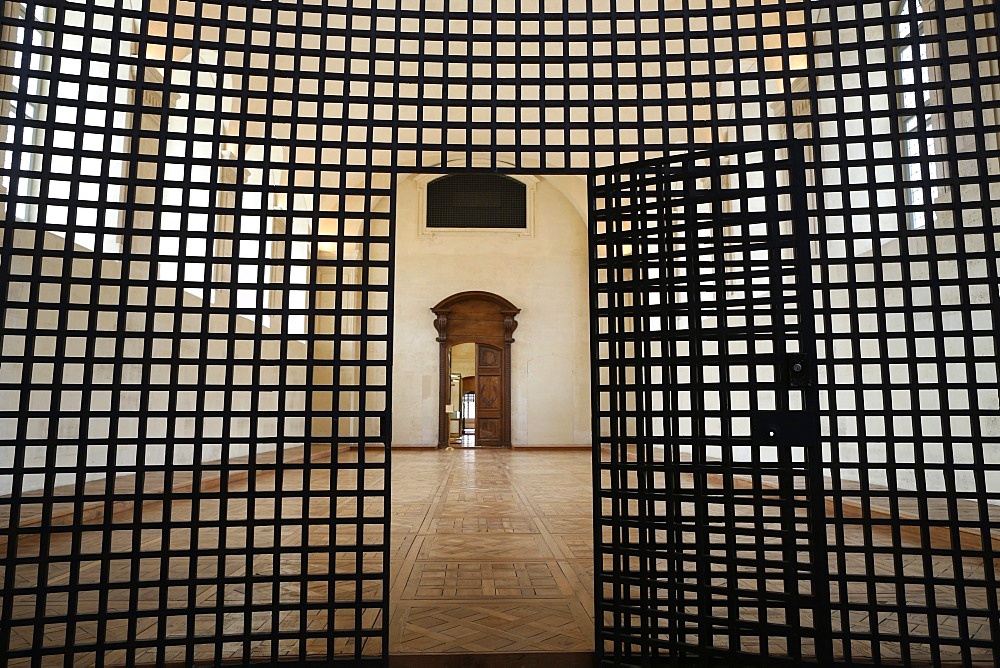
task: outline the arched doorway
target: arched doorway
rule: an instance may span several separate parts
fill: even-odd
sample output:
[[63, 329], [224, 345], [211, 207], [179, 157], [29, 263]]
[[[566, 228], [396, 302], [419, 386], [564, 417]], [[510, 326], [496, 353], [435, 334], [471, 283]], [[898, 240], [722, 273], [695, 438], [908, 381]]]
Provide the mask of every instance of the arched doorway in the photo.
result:
[[464, 344], [474, 344], [474, 376], [465, 377], [460, 373], [455, 381], [461, 393], [463, 380], [474, 378], [468, 386], [475, 398], [474, 443], [481, 446], [509, 446], [511, 442], [511, 346], [517, 323], [515, 319], [520, 310], [504, 298], [490, 292], [472, 291], [451, 295], [431, 309], [435, 314], [435, 327], [438, 333], [439, 351], [439, 447], [447, 447], [451, 441], [452, 421], [456, 408], [450, 351], [455, 347]]

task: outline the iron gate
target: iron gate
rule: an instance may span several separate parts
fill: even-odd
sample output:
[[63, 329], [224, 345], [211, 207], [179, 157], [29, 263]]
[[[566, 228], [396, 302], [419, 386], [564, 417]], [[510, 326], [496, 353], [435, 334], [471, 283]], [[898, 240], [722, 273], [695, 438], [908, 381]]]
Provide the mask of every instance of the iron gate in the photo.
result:
[[695, 154], [599, 172], [592, 177], [594, 353], [598, 387], [594, 409], [602, 447], [595, 461], [600, 486], [596, 540], [600, 612], [598, 639], [608, 660], [649, 662], [660, 657], [725, 657], [756, 652], [795, 659], [829, 657], [825, 538], [815, 505], [822, 489], [811, 306], [804, 199], [804, 170], [801, 146], [762, 147], [753, 153]]
[[[985, 437], [978, 455], [961, 441], [907, 428], [909, 416], [894, 414], [889, 402], [912, 384], [934, 393], [957, 391], [918, 359], [907, 359], [906, 339], [919, 347], [920, 326], [897, 333], [886, 327], [902, 308], [887, 308], [876, 325], [879, 306], [831, 289], [831, 281], [870, 291], [859, 265], [886, 291], [901, 292], [899, 280], [890, 280], [894, 239], [883, 241], [884, 260], [843, 260], [826, 234], [837, 211], [825, 211], [815, 172], [798, 143], [748, 145], [740, 152], [715, 149], [598, 171], [591, 175], [591, 245], [595, 456], [595, 537], [598, 653], [608, 665], [645, 665], [692, 660], [738, 664], [864, 663], [922, 665], [995, 665], [997, 658], [996, 490], [989, 486], [993, 444]], [[953, 409], [952, 420], [989, 419], [995, 360], [982, 360], [976, 382]], [[973, 345], [974, 326], [931, 327], [934, 307], [910, 303], [912, 317], [943, 345]], [[976, 293], [978, 281], [950, 273], [964, 255], [941, 240], [934, 268], [955, 292]], [[896, 439], [874, 438], [875, 424], [893, 420]], [[881, 359], [883, 378], [864, 365], [896, 349], [900, 359]], [[870, 431], [860, 451], [857, 442], [859, 417]], [[969, 246], [966, 260], [975, 266], [983, 252]], [[981, 475], [971, 483], [965, 470]]]

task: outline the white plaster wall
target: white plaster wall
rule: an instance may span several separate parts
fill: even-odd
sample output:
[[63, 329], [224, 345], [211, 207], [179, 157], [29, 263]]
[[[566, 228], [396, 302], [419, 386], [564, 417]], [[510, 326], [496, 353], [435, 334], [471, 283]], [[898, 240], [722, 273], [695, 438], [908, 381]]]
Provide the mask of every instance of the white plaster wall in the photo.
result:
[[[467, 231], [420, 237], [418, 233], [418, 185], [412, 177], [400, 181], [396, 201], [397, 210], [393, 355], [393, 444], [399, 446], [437, 444], [438, 363], [439, 351], [431, 308], [445, 298], [459, 292], [479, 290], [497, 293], [521, 309], [512, 347], [512, 442], [514, 446], [590, 445], [589, 339], [587, 269], [587, 228], [580, 211], [586, 211], [585, 188], [579, 188], [578, 177], [558, 176], [541, 178], [535, 191], [535, 229], [531, 239], [507, 232]], [[571, 202], [564, 193], [574, 193], [584, 200]]]
[[[250, 446], [238, 441], [256, 433], [258, 453], [273, 450], [275, 441], [291, 440], [305, 433], [304, 417], [285, 417], [279, 436], [278, 405], [278, 388], [281, 351], [277, 341], [261, 341], [260, 358], [276, 360], [274, 364], [262, 366], [257, 398], [260, 415], [251, 415], [252, 393], [228, 388], [222, 368], [233, 364], [233, 383], [246, 386], [252, 382], [255, 352], [252, 340], [212, 341], [202, 348], [196, 338], [176, 340], [174, 316], [166, 305], [153, 315], [129, 311], [120, 324], [116, 312], [103, 312], [95, 319], [90, 304], [120, 304], [121, 297], [115, 285], [88, 290], [79, 282], [65, 292], [55, 278], [38, 286], [34, 355], [52, 356], [52, 364], [36, 363], [30, 373], [24, 364], [0, 364], [0, 383], [25, 382], [28, 372], [35, 383], [83, 383], [88, 366], [93, 367], [89, 399], [91, 411], [121, 411], [113, 426], [109, 417], [84, 413], [82, 391], [65, 389], [59, 398], [48, 388], [31, 391], [30, 410], [43, 411], [56, 404], [60, 407], [55, 441], [50, 441], [49, 418], [28, 419], [25, 466], [44, 466], [52, 448], [57, 448], [55, 485], [74, 484], [78, 475], [78, 447], [86, 447], [86, 465], [133, 467], [140, 460], [152, 465], [164, 464], [168, 435], [174, 446], [173, 463], [180, 466], [193, 464], [196, 451], [201, 461], [218, 461], [223, 453], [222, 438], [233, 439], [228, 452], [233, 458], [247, 455]], [[12, 244], [22, 252], [14, 257], [7, 295], [19, 303], [27, 301], [30, 283], [18, 278], [31, 275], [35, 234], [19, 229]], [[75, 277], [120, 277], [122, 263], [105, 259], [98, 268], [86, 255], [87, 249], [79, 247], [70, 270]], [[209, 365], [203, 410], [222, 411], [229, 394], [234, 417], [202, 417], [202, 441], [194, 443], [198, 413], [198, 366]], [[301, 411], [307, 402], [304, 365], [288, 367], [285, 383], [302, 386], [301, 391], [286, 390], [283, 407], [291, 411]], [[183, 332], [229, 332], [228, 313], [203, 318], [187, 315], [181, 325]], [[155, 387], [148, 395], [149, 410], [166, 411], [170, 393], [176, 393], [176, 415], [168, 417], [142, 415], [143, 366], [152, 363], [148, 381]], [[12, 493], [12, 476], [2, 474], [15, 464], [15, 445], [0, 445], [0, 496]], [[128, 302], [139, 306], [152, 299], [170, 305], [177, 291], [172, 288], [153, 294], [132, 287]], [[87, 361], [85, 348], [92, 339], [96, 358], [123, 358], [121, 384], [114, 382], [114, 364]], [[20, 406], [21, 391], [0, 391], [0, 410], [13, 417]], [[114, 461], [109, 461], [107, 445], [81, 444], [81, 436], [99, 441], [115, 432], [119, 443]], [[18, 417], [0, 418], [0, 441], [16, 441]], [[4, 355], [25, 354], [23, 337], [8, 335], [3, 339]], [[14, 329], [27, 328], [28, 309], [13, 308], [8, 315], [8, 325]], [[64, 273], [61, 257], [42, 259], [43, 275], [57, 277]], [[291, 341], [284, 360], [305, 359], [306, 344]], [[19, 489], [24, 492], [43, 487], [44, 475], [26, 475]], [[147, 349], [139, 337], [126, 338], [118, 350], [120, 332], [157, 334]], [[44, 232], [45, 249], [64, 249], [65, 238]], [[235, 321], [238, 332], [253, 332], [254, 323], [238, 316]], [[198, 307], [202, 300], [183, 291], [186, 307]], [[63, 329], [58, 315], [66, 303], [72, 304]], [[65, 357], [56, 359], [57, 340], [65, 339]], [[61, 377], [52, 376], [55, 363], [61, 363]], [[102, 478], [104, 473], [86, 473], [86, 480]], [[182, 364], [174, 384], [171, 367]]]
[[[850, 309], [853, 297], [860, 313], [855, 324], [844, 318], [833, 320], [834, 328], [854, 331], [858, 340], [838, 339], [829, 354], [833, 358], [870, 360], [858, 381], [874, 386], [884, 383], [877, 364], [891, 358], [890, 382], [901, 389], [892, 392], [885, 406], [881, 390], [865, 394], [865, 406], [855, 406], [855, 392], [836, 392], [834, 418], [840, 444], [837, 453], [840, 477], [886, 486], [891, 479], [901, 489], [943, 491], [950, 486], [960, 493], [983, 491], [973, 471], [944, 466], [946, 448], [957, 465], [971, 466], [978, 457], [990, 467], [1000, 460], [1000, 421], [994, 415], [999, 405], [993, 338], [991, 289], [982, 261], [954, 261], [960, 244], [969, 253], [983, 253], [986, 238], [975, 231], [982, 223], [982, 209], [965, 208], [957, 235], [937, 234], [930, 249], [927, 236], [903, 232], [904, 218], [890, 210], [877, 217], [864, 213], [873, 193], [882, 205], [893, 200], [900, 187], [889, 165], [875, 168], [873, 185], [863, 173], [850, 181], [851, 217], [826, 216], [827, 232], [853, 231], [860, 236], [852, 245], [839, 240], [826, 241], [825, 257], [857, 261], [856, 278], [847, 274], [846, 265], [830, 267], [824, 295], [835, 309]], [[978, 134], [977, 127], [999, 127], [989, 103], [1000, 95], [996, 86], [984, 86], [978, 91], [986, 105], [983, 118], [968, 110], [952, 114], [949, 123], [956, 131], [955, 148], [960, 156], [976, 155], [980, 137], [988, 150], [995, 150], [1000, 140], [996, 134]], [[863, 110], [863, 101], [876, 113], [871, 120], [873, 134], [889, 136], [892, 127], [885, 113], [890, 101], [885, 95], [870, 95], [862, 85], [855, 95], [836, 95], [840, 82], [828, 76], [818, 78], [821, 112], [829, 118], [840, 101], [848, 112]], [[909, 260], [906, 268], [913, 281], [930, 280], [929, 260], [934, 259], [939, 276], [969, 275], [969, 283], [960, 289], [950, 286], [933, 296], [928, 288], [882, 289], [882, 281], [902, 282], [901, 258]], [[892, 158], [894, 148], [889, 141], [865, 142], [866, 131], [860, 121], [846, 124], [844, 137], [858, 136], [857, 142], [847, 144], [847, 158]], [[978, 201], [978, 163], [960, 159], [957, 177], [972, 177], [956, 194], [960, 202]], [[888, 314], [883, 330], [875, 316], [883, 304], [909, 307], [914, 341], [912, 351], [897, 337], [909, 327], [901, 315]], [[823, 184], [841, 185], [838, 148], [829, 142], [823, 149]], [[849, 48], [834, 63], [829, 53], [819, 56], [822, 69], [858, 65], [857, 53]], [[877, 68], [885, 53], [869, 50], [866, 61], [875, 68], [867, 74], [872, 87], [885, 86], [885, 73]], [[951, 212], [944, 206], [930, 225], [938, 231], [956, 227]], [[986, 492], [1000, 491], [1000, 471], [983, 472]], [[825, 202], [833, 209], [843, 208], [842, 195], [832, 189]], [[826, 139], [840, 134], [836, 124], [827, 121], [819, 129]], [[929, 466], [928, 471], [915, 464], [914, 440], [921, 442], [920, 458]], [[955, 383], [943, 403], [936, 382]], [[960, 304], [973, 312], [967, 323], [951, 306]], [[914, 395], [905, 386], [918, 387], [927, 381], [934, 389]], [[957, 82], [966, 78], [960, 63], [948, 75]], [[967, 103], [968, 88], [956, 88], [956, 102]], [[871, 231], [881, 230], [884, 240], [873, 249]], [[974, 349], [965, 349], [963, 338], [978, 333]], [[972, 358], [983, 360], [968, 378], [966, 366]], [[933, 90], [932, 104], [942, 104], [940, 91]], [[942, 189], [939, 204], [956, 195]], [[974, 389], [966, 394], [962, 386], [968, 381]], [[941, 360], [945, 360], [944, 376], [939, 378]], [[877, 6], [867, 5], [868, 14], [877, 11]], [[991, 199], [998, 195], [991, 183]], [[950, 149], [938, 146], [939, 155]], [[917, 364], [912, 375], [908, 363]]]

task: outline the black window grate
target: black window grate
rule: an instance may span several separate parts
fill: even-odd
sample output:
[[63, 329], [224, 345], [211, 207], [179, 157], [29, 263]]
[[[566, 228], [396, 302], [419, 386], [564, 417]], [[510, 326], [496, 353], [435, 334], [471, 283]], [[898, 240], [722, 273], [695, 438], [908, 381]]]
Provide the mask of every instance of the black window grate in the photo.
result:
[[481, 174], [453, 174], [434, 179], [427, 186], [427, 201], [426, 224], [427, 228], [482, 228], [527, 229], [527, 190], [524, 184], [513, 178], [501, 175]]

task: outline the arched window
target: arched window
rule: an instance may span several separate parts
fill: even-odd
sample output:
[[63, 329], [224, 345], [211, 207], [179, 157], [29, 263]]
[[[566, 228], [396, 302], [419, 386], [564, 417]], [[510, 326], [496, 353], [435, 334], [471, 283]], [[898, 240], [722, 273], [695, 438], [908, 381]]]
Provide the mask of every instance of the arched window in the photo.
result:
[[427, 228], [466, 228], [527, 229], [526, 186], [519, 181], [506, 176], [494, 174], [458, 174], [441, 177], [429, 183], [427, 189]]

